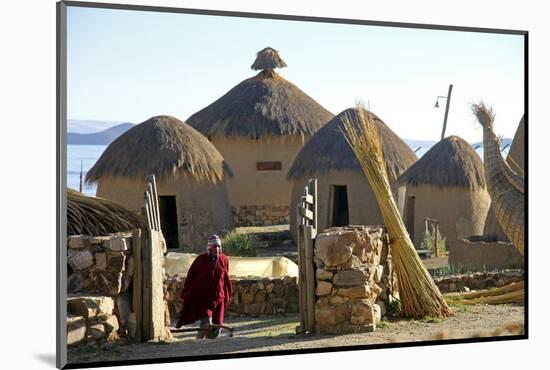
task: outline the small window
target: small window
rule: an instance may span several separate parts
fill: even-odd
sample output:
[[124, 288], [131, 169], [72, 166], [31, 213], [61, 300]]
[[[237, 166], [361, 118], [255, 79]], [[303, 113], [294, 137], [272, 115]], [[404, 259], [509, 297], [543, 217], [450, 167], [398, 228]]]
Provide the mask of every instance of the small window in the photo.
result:
[[256, 165], [256, 170], [259, 171], [271, 171], [275, 170], [278, 171], [282, 170], [282, 164], [279, 160], [279, 162], [257, 162]]

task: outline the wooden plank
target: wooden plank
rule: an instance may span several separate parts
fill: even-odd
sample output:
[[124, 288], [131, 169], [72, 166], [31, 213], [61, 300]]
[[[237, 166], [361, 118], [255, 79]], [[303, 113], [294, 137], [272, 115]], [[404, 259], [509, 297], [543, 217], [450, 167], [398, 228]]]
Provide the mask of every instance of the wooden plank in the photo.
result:
[[157, 218], [155, 206], [153, 187], [152, 183], [149, 181], [147, 185], [147, 193], [149, 206], [151, 214], [151, 229], [153, 230], [157, 230]]
[[134, 271], [132, 285], [133, 285], [132, 298], [132, 311], [134, 312], [136, 321], [136, 332], [134, 338], [135, 341], [141, 341], [142, 329], [141, 325], [142, 321], [142, 262], [141, 249], [142, 233], [140, 229], [137, 229], [132, 231], [132, 247], [134, 262]]
[[314, 204], [314, 199], [313, 195], [309, 194], [306, 194], [301, 197], [302, 202], [305, 202], [312, 205]]
[[313, 333], [315, 324], [314, 314], [315, 306], [315, 275], [313, 257], [313, 241], [311, 236], [313, 227], [311, 226], [305, 226], [303, 232], [305, 263], [306, 290], [307, 312], [307, 330], [311, 333]]
[[153, 339], [163, 337], [165, 325], [165, 317], [164, 312], [165, 306], [164, 302], [163, 281], [163, 254], [161, 241], [163, 238], [161, 231], [152, 231], [151, 256], [151, 267], [150, 274], [151, 282], [150, 286], [151, 292], [151, 335]]
[[150, 269], [151, 271], [150, 262], [151, 236], [151, 231], [148, 227], [144, 233], [146, 237], [143, 245], [142, 252], [143, 274], [143, 285], [142, 302], [143, 306], [142, 325], [142, 341], [147, 341], [153, 339], [151, 336], [151, 312], [150, 304], [151, 300], [150, 283], [151, 282], [150, 275]]
[[154, 207], [157, 219], [157, 229], [155, 230], [162, 231], [161, 228], [160, 212], [159, 205], [158, 192], [155, 175], [152, 175], [153, 193]]
[[305, 217], [308, 221], [313, 222], [314, 220], [314, 215], [312, 211], [308, 209], [300, 207], [299, 211], [301, 216]]
[[303, 334], [306, 330], [306, 326], [307, 308], [306, 302], [305, 271], [304, 267], [305, 257], [303, 253], [303, 226], [299, 225], [297, 231], [297, 238], [298, 258], [299, 274], [298, 278], [299, 298], [299, 307], [300, 325], [301, 331]]
[[312, 234], [312, 238], [315, 238], [317, 233], [318, 224], [317, 220], [318, 218], [317, 197], [318, 194], [317, 179], [313, 179], [313, 206], [314, 206], [313, 210], [314, 218], [313, 227], [314, 229]]

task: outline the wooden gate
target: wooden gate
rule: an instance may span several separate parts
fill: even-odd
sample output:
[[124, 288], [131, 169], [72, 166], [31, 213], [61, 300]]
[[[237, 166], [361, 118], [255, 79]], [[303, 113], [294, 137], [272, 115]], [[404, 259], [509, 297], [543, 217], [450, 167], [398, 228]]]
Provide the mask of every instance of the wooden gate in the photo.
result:
[[145, 220], [145, 229], [134, 234], [134, 251], [135, 268], [133, 282], [133, 306], [136, 317], [136, 334], [135, 339], [140, 342], [165, 337], [166, 333], [165, 324], [165, 309], [163, 285], [164, 273], [164, 255], [166, 251], [166, 244], [161, 230], [156, 182], [153, 174], [147, 178], [147, 186], [144, 196], [144, 206], [142, 210]]
[[315, 274], [313, 257], [314, 240], [317, 234], [317, 179], [310, 179], [304, 189], [304, 192], [300, 199], [297, 206], [297, 241], [298, 255], [299, 275], [298, 279], [299, 291], [299, 297], [300, 325], [297, 329], [297, 333], [313, 333], [315, 326]]

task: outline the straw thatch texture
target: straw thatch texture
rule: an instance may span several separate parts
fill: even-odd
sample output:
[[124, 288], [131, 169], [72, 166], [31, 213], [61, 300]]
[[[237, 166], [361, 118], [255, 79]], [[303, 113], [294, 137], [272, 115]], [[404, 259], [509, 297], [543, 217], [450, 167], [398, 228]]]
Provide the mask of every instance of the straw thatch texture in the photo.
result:
[[255, 70], [259, 70], [280, 68], [287, 67], [287, 65], [278, 54], [278, 51], [270, 47], [266, 47], [257, 53], [257, 57], [251, 67], [251, 69]]
[[218, 137], [244, 137], [256, 139], [272, 136], [287, 136], [292, 135], [311, 136], [329, 120], [334, 116], [293, 84], [289, 82], [271, 70], [264, 70], [254, 77], [244, 80], [220, 98], [208, 106], [197, 112], [187, 119], [187, 123], [209, 138]]
[[155, 116], [127, 131], [110, 144], [96, 163], [87, 174], [86, 179], [88, 183], [98, 182], [101, 177], [110, 178], [119, 177], [143, 179], [146, 175], [154, 174], [161, 180], [164, 176], [177, 177], [187, 175], [198, 181], [216, 182], [222, 180], [225, 171], [230, 171], [226, 167], [222, 156], [213, 145], [203, 136], [191, 127], [176, 118], [169, 116]]
[[398, 180], [399, 184], [417, 186], [421, 184], [431, 185], [437, 187], [448, 187], [455, 186], [475, 190], [486, 187], [483, 164], [480, 158], [471, 145], [461, 138], [457, 136], [451, 136], [442, 140], [431, 148], [426, 154], [403, 173]]
[[[348, 170], [361, 173], [361, 166], [354, 153], [342, 134], [344, 127], [343, 121], [347, 114], [350, 118], [350, 122], [357, 123], [357, 108], [350, 108], [338, 114], [313, 136], [300, 152], [289, 171], [287, 177], [291, 179], [307, 176], [312, 176], [317, 173], [333, 170]], [[380, 119], [373, 114], [374, 123], [379, 131], [382, 139], [382, 148], [386, 164], [386, 169], [391, 180], [395, 179], [417, 160], [416, 154]]]
[[102, 198], [90, 197], [69, 188], [67, 191], [67, 235], [83, 235], [98, 236], [113, 233], [127, 231], [144, 227], [144, 221], [141, 216], [128, 210], [122, 206], [114, 202]]

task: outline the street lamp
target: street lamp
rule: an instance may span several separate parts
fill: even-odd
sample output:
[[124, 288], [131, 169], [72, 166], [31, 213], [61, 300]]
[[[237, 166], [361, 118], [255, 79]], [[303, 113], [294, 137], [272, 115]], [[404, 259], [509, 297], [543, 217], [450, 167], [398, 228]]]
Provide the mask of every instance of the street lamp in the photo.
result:
[[450, 104], [453, 85], [451, 84], [450, 83], [447, 96], [437, 96], [436, 102], [434, 106], [436, 108], [440, 107], [439, 106], [439, 99], [446, 99], [446, 106], [444, 118], [443, 127], [441, 136], [441, 140], [443, 140], [445, 136], [446, 127], [449, 109]]

